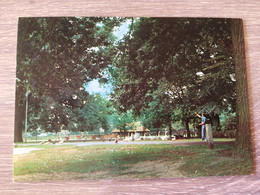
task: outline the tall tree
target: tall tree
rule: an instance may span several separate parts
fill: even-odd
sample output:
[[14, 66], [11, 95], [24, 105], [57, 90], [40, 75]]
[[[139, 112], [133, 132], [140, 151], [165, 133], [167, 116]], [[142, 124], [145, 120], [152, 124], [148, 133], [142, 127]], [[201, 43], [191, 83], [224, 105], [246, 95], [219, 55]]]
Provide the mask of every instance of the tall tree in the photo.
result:
[[237, 124], [237, 134], [236, 138], [237, 148], [240, 151], [244, 154], [248, 154], [251, 155], [252, 147], [251, 137], [250, 116], [249, 106], [248, 93], [248, 87], [246, 65], [244, 37], [243, 28], [243, 23], [241, 19], [234, 19], [231, 23], [231, 28], [232, 36], [234, 51], [234, 58], [236, 74], [236, 78], [237, 106], [236, 110]]
[[[35, 112], [40, 102], [44, 104], [42, 108], [46, 111], [45, 116], [41, 118], [43, 127], [47, 129], [48, 120], [52, 118], [52, 129], [56, 125], [68, 125], [68, 116], [73, 114], [73, 108], [79, 103], [78, 98], [84, 89], [84, 84], [93, 79], [102, 77], [102, 70], [109, 64], [110, 58], [109, 50], [107, 48], [112, 46], [115, 39], [112, 32], [114, 27], [120, 23], [120, 18], [87, 18], [79, 17], [69, 18], [66, 17], [62, 18], [19, 18], [18, 35], [17, 62], [17, 81], [16, 106], [15, 141], [21, 141], [21, 133], [24, 119], [25, 91], [30, 91], [31, 101], [29, 105], [29, 112]], [[48, 111], [52, 116], [47, 116]]]
[[73, 123], [76, 124], [76, 129], [79, 131], [91, 131], [98, 130], [101, 128], [107, 131], [109, 127], [108, 126], [108, 111], [106, 102], [100, 95], [96, 94], [94, 95], [89, 95], [82, 109], [79, 109], [77, 112], [76, 121]]
[[[130, 124], [134, 122], [134, 118], [133, 114], [129, 111], [125, 112], [121, 112], [115, 111], [114, 114], [113, 121], [114, 127], [119, 129], [121, 131], [126, 132], [126, 130], [130, 130], [132, 127], [133, 126]], [[124, 134], [125, 136], [125, 133]]]
[[[234, 67], [232, 61], [232, 50], [230, 53], [230, 47], [231, 39], [228, 20], [220, 19], [200, 19], [178, 18], [142, 18], [136, 20], [134, 23], [131, 36], [127, 36], [119, 49], [119, 56], [115, 65], [114, 83], [115, 89], [113, 96], [120, 108], [124, 110], [133, 109], [138, 113], [143, 110], [151, 108], [149, 102], [155, 101], [159, 102], [161, 100], [155, 100], [156, 95], [156, 91], [160, 90], [163, 95], [157, 98], [166, 97], [159, 103], [172, 106], [165, 106], [166, 110], [160, 111], [164, 113], [168, 112], [171, 113], [176, 109], [181, 109], [183, 118], [187, 127], [192, 114], [195, 109], [212, 114], [216, 113], [219, 114], [235, 98], [234, 87], [235, 83], [230, 75], [234, 73]], [[203, 77], [196, 74], [200, 72], [203, 74]]]

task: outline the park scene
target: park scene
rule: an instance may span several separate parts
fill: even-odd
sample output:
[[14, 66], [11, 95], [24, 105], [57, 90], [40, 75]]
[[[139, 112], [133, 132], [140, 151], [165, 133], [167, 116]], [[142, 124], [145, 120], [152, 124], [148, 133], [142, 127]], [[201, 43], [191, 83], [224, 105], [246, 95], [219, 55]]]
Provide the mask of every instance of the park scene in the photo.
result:
[[253, 168], [250, 118], [243, 29], [242, 19], [203, 18], [103, 17], [35, 17], [33, 18], [19, 18], [18, 30], [14, 142], [14, 181], [23, 182], [116, 179], [134, 179], [245, 175], [253, 174]]

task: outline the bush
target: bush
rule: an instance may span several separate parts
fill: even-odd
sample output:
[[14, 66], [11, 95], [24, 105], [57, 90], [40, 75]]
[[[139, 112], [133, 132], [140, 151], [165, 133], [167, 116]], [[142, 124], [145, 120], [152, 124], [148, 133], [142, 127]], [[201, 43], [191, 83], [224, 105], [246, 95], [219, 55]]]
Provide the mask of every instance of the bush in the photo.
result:
[[221, 129], [225, 130], [223, 131], [230, 130], [235, 130], [236, 128], [236, 115], [234, 114], [225, 114], [227, 115], [223, 115], [222, 118], [223, 118], [221, 124]]

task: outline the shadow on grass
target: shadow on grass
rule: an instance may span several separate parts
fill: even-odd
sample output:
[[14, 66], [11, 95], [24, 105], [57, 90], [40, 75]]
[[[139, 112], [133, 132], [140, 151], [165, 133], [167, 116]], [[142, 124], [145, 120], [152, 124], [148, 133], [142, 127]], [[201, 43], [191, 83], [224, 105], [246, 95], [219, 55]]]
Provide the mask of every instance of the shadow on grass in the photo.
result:
[[[232, 145], [216, 145], [214, 150], [207, 149], [207, 145], [184, 146], [162, 145], [95, 145], [97, 146], [73, 147], [69, 146], [53, 147], [47, 147], [43, 150], [35, 151], [25, 155], [15, 155], [14, 164], [14, 173], [16, 181], [31, 181], [32, 177], [36, 181], [53, 180], [104, 179], [133, 178], [184, 177], [235, 175], [244, 175], [252, 173], [252, 163], [251, 159], [245, 159], [239, 156], [235, 151]], [[66, 178], [61, 176], [66, 174]], [[40, 175], [45, 173], [44, 177]]]

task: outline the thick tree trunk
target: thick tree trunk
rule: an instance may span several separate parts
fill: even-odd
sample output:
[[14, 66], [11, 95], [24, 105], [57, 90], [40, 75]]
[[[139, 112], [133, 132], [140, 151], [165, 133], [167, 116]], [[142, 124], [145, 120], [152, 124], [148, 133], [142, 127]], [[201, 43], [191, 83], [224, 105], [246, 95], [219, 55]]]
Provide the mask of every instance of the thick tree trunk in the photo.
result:
[[251, 137], [251, 133], [249, 111], [249, 104], [248, 93], [247, 78], [245, 52], [244, 40], [243, 27], [243, 23], [241, 19], [231, 20], [231, 29], [232, 37], [234, 52], [234, 58], [236, 78], [236, 89], [237, 97], [236, 102], [237, 128], [236, 145], [238, 150], [242, 153], [246, 154], [252, 152]]
[[23, 124], [24, 118], [23, 107], [21, 107], [18, 103], [18, 98], [16, 94], [15, 107], [15, 119], [14, 136], [14, 142], [23, 142], [22, 136]]
[[189, 119], [185, 119], [185, 126], [187, 133], [187, 138], [190, 138], [190, 134], [189, 125]]

